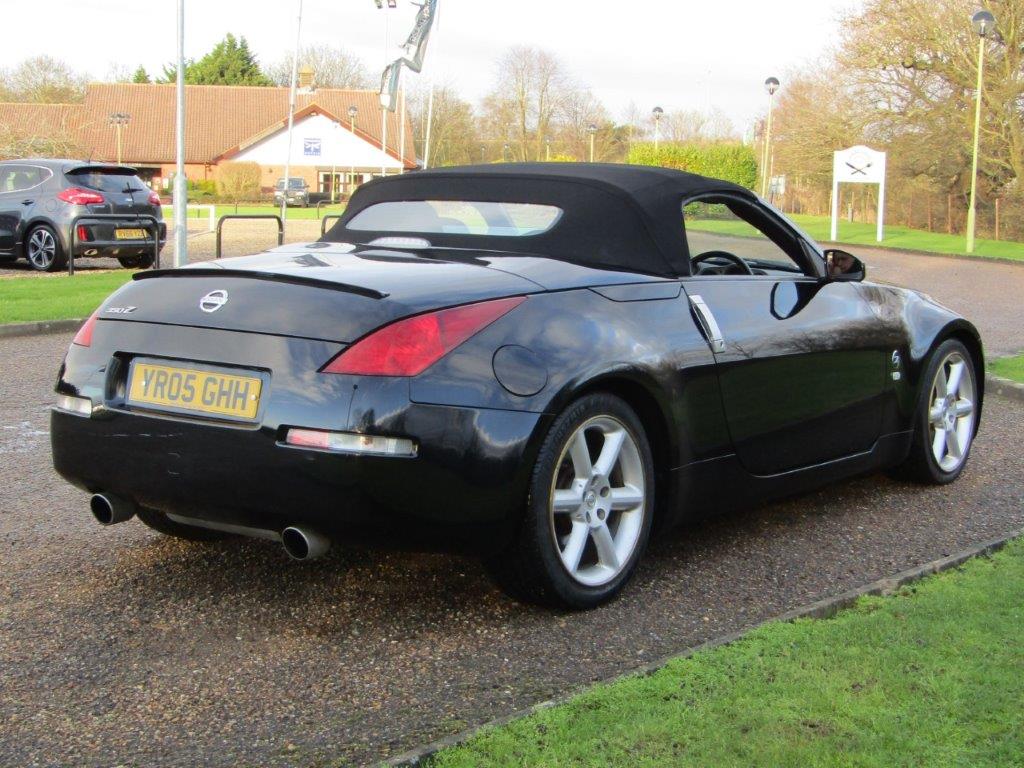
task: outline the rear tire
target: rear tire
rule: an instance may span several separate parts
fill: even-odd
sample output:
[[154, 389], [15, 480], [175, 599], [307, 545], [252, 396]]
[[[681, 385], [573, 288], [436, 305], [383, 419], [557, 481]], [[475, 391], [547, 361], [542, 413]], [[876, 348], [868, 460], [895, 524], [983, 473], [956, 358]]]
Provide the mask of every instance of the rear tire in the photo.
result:
[[148, 527], [162, 534], [185, 540], [199, 542], [216, 542], [227, 538], [231, 535], [225, 532], [181, 524], [170, 519], [163, 512], [139, 506], [135, 515]]
[[506, 592], [527, 602], [568, 609], [589, 609], [604, 603], [618, 593], [632, 575], [649, 539], [654, 508], [655, 474], [652, 454], [640, 419], [624, 401], [612, 395], [598, 392], [575, 401], [555, 419], [539, 452], [531, 478], [525, 517], [516, 537], [504, 551], [484, 561], [489, 573]]
[[943, 485], [952, 482], [958, 478], [966, 465], [977, 428], [977, 375], [972, 357], [964, 344], [955, 339], [948, 339], [936, 348], [924, 369], [917, 401], [913, 439], [908, 458], [890, 473], [895, 477], [925, 484]]
[[152, 253], [140, 255], [121, 257], [117, 258], [122, 267], [129, 269], [147, 269], [153, 266], [155, 259]]
[[51, 227], [47, 225], [39, 225], [30, 230], [26, 236], [24, 247], [25, 256], [33, 270], [41, 272], [53, 272], [63, 270], [67, 265], [67, 256], [59, 238]]

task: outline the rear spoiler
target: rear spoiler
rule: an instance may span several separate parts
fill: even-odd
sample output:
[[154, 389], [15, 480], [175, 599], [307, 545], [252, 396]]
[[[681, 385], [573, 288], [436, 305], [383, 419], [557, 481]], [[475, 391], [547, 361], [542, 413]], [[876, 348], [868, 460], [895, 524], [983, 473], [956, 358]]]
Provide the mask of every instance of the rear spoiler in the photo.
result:
[[162, 277], [169, 278], [208, 277], [236, 277], [249, 279], [308, 286], [323, 289], [340, 291], [378, 300], [386, 299], [389, 294], [358, 286], [313, 278], [269, 272], [261, 272], [246, 270], [215, 268], [196, 268], [190, 267], [186, 269], [161, 269], [140, 271], [134, 274], [133, 280], [142, 280]]
[[65, 174], [81, 172], [112, 172], [124, 175], [138, 175], [138, 169], [130, 166], [113, 164], [76, 163], [63, 166], [62, 170]]

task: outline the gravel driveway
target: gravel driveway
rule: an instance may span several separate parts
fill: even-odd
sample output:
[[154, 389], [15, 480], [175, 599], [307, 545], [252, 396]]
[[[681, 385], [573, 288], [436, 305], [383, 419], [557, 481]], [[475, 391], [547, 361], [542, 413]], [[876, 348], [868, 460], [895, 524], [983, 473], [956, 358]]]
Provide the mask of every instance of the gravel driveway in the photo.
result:
[[19, 362], [4, 369], [0, 392], [0, 766], [70, 765], [221, 766], [345, 765], [370, 762], [798, 606], [927, 561], [1024, 525], [1024, 466], [1019, 437], [1024, 405], [990, 398], [974, 454], [963, 479], [949, 488], [918, 488], [875, 475], [762, 509], [693, 526], [655, 543], [632, 586], [613, 604], [587, 614], [565, 615], [515, 604], [496, 591], [473, 559], [336, 549], [324, 560], [298, 565], [271, 543], [241, 541], [196, 546], [163, 538], [134, 521], [105, 530], [91, 522], [85, 495], [60, 481], [50, 467], [46, 421], [54, 373], [69, 338], [55, 335], [0, 341], [0, 360]]

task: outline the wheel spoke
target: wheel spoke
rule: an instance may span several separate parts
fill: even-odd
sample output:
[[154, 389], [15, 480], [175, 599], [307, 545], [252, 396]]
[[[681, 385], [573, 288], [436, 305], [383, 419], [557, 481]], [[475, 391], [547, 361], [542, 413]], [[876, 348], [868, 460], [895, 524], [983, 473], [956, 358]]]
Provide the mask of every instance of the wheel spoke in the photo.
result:
[[643, 503], [644, 499], [644, 495], [641, 490], [633, 486], [626, 486], [618, 488], [611, 489], [611, 509], [615, 511], [624, 511], [632, 509]]
[[957, 395], [959, 391], [961, 381], [966, 365], [962, 362], [951, 363], [949, 376], [946, 385], [945, 391], [947, 395]]
[[972, 414], [974, 409], [973, 406], [973, 402], [967, 399], [959, 399], [955, 405], [955, 415], [959, 418]]
[[599, 560], [601, 564], [613, 570], [617, 570], [619, 566], [619, 559], [611, 533], [607, 525], [602, 525], [592, 530], [591, 534], [593, 538], [597, 551]]
[[593, 467], [585, 437], [585, 430], [580, 429], [574, 437], [570, 446], [570, 455], [576, 479], [589, 479], [593, 472]]
[[587, 524], [582, 522], [575, 522], [568, 537], [564, 548], [561, 553], [563, 562], [570, 573], [574, 573], [578, 570], [580, 561], [585, 548], [589, 532], [589, 528]]
[[938, 367], [934, 384], [934, 393], [936, 399], [941, 399], [945, 397], [947, 390], [947, 377], [944, 363]]
[[958, 432], [956, 429], [948, 429], [946, 432], [945, 438], [946, 447], [950, 456], [956, 459], [960, 459], [962, 456], [962, 448]]
[[944, 448], [946, 444], [946, 434], [947, 430], [943, 428], [936, 428], [932, 446], [934, 456], [940, 462], [944, 454]]
[[569, 489], [555, 489], [553, 496], [553, 510], [557, 513], [566, 513], [576, 511], [581, 505], [583, 500], [578, 488], [574, 487]]
[[941, 426], [943, 423], [943, 419], [945, 414], [943, 405], [940, 403], [933, 406], [929, 413], [929, 417], [930, 423], [936, 426]]
[[626, 433], [624, 429], [619, 429], [605, 434], [605, 438], [600, 455], [594, 466], [595, 473], [606, 477], [610, 475], [617, 461], [624, 442], [626, 437]]

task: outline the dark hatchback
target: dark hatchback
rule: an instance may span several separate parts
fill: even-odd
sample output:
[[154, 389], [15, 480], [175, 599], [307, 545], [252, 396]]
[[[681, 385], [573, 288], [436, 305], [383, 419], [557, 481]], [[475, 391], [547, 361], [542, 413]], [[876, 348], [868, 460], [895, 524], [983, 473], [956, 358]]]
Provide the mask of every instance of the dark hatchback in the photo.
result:
[[58, 159], [30, 159], [0, 162], [0, 258], [25, 258], [33, 270], [53, 272], [65, 268], [72, 246], [72, 223], [82, 215], [124, 215], [123, 219], [82, 220], [77, 224], [76, 257], [114, 257], [127, 268], [149, 268], [155, 259], [150, 220], [141, 217], [156, 218], [159, 234], [159, 248], [163, 247], [167, 235], [159, 198], [139, 177], [136, 168]]

